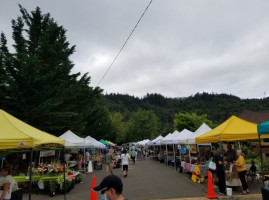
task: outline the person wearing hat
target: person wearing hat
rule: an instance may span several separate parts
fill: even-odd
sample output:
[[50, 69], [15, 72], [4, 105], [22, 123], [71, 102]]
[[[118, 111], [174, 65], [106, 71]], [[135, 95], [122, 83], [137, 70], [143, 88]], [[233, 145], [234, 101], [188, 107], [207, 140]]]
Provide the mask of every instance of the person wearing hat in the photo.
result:
[[121, 180], [118, 176], [114, 175], [108, 175], [110, 176], [106, 176], [97, 187], [93, 188], [93, 190], [97, 192], [101, 192], [102, 195], [105, 195], [108, 200], [125, 200], [125, 199], [122, 194], [123, 189], [123, 185]]
[[224, 152], [224, 150], [220, 148], [219, 149], [218, 147], [217, 152], [214, 157], [214, 160], [216, 164], [216, 171], [219, 182], [219, 194], [223, 195], [226, 194], [226, 187], [225, 172], [224, 163], [222, 155]]

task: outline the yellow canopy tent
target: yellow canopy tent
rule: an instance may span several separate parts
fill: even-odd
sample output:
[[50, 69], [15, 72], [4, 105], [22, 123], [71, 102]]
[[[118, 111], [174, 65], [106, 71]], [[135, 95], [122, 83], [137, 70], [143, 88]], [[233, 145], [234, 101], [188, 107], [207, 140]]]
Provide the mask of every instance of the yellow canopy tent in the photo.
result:
[[[197, 144], [202, 143], [213, 143], [223, 141], [230, 142], [228, 141], [232, 141], [251, 140], [258, 139], [257, 126], [257, 124], [246, 121], [235, 116], [231, 116], [230, 118], [212, 130], [196, 138], [195, 139], [195, 140]], [[264, 136], [260, 138], [268, 138], [268, 136], [264, 135]]]
[[3, 110], [0, 109], [0, 150], [15, 149], [29, 148], [39, 146], [45, 144], [51, 145], [56, 146], [54, 145], [59, 145], [63, 146], [65, 143], [65, 141], [57, 137], [42, 131], [29, 125], [22, 121], [9, 114]]

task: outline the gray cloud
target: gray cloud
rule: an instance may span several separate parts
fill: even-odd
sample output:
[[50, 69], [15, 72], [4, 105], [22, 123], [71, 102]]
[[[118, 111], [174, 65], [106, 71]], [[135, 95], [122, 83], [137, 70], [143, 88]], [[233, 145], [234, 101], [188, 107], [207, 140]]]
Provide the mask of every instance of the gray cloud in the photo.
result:
[[[140, 96], [153, 92], [160, 93], [166, 96], [179, 97], [191, 95], [202, 91], [233, 94], [243, 98], [262, 97], [265, 90], [269, 94], [268, 64], [269, 60], [268, 54], [269, 46], [269, 2], [265, 0], [218, 0], [205, 0], [201, 1], [191, 0], [186, 1], [170, 0], [154, 0], [151, 6], [121, 54], [103, 81], [100, 86], [107, 92], [117, 92]], [[71, 58], [75, 64], [74, 72], [89, 73], [92, 78], [92, 85], [95, 86], [105, 72], [147, 5], [149, 1], [113, 0], [104, 0], [100, 1], [92, 0], [69, 1], [63, 0], [54, 1], [28, 0], [14, 1], [3, 1], [0, 10], [0, 29], [8, 35], [9, 41], [11, 37], [11, 19], [19, 15], [18, 2], [30, 11], [38, 5], [44, 13], [50, 12], [59, 25], [63, 25], [67, 30], [67, 37], [71, 44], [76, 45], [76, 52]]]

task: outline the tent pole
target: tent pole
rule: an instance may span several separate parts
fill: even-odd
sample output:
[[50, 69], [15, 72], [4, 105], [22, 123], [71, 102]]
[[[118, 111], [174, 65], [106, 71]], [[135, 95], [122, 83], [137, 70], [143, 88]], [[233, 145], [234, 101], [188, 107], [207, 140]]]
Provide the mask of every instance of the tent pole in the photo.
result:
[[[65, 148], [63, 145], [63, 173], [64, 181], [64, 185], [66, 185], [65, 182], [66, 184], [66, 179], [65, 174], [66, 170], [65, 167], [66, 163], [65, 156]], [[66, 200], [66, 190], [64, 190], [64, 200]]]
[[167, 143], [166, 145], [166, 165], [168, 165], [168, 156], [167, 147]]
[[263, 160], [262, 149], [260, 135], [259, 136], [259, 146], [260, 150], [261, 162], [262, 178], [262, 179], [264, 183], [264, 178], [263, 165]]
[[33, 148], [31, 148], [30, 157], [30, 167], [29, 182], [29, 200], [31, 200], [32, 185], [32, 169], [33, 155]]
[[191, 148], [189, 144], [189, 154], [190, 166], [191, 164]]
[[84, 175], [86, 173], [85, 166], [85, 146], [84, 149], [84, 166], [83, 164], [84, 168], [83, 171], [84, 169]]
[[173, 144], [173, 148], [174, 158], [174, 167], [176, 165], [176, 161], [175, 148], [175, 144]]

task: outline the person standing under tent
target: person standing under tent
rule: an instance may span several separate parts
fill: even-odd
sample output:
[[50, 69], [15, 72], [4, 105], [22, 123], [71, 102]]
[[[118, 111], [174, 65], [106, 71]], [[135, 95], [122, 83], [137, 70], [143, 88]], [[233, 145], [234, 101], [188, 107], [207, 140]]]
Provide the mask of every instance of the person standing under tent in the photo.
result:
[[236, 168], [236, 170], [238, 173], [240, 180], [241, 181], [243, 190], [241, 194], [246, 195], [248, 193], [249, 193], [248, 185], [246, 181], [245, 174], [246, 176], [246, 169], [244, 157], [242, 156], [242, 152], [241, 150], [237, 150], [236, 152], [237, 156], [238, 157], [236, 161], [234, 161], [234, 164]]
[[108, 150], [110, 151], [105, 155], [106, 170], [106, 174], [108, 177], [110, 171], [111, 174], [113, 174], [113, 161], [114, 157], [113, 159], [112, 149]]
[[237, 157], [236, 151], [233, 149], [232, 150], [232, 145], [230, 144], [228, 144], [227, 147], [228, 150], [227, 151], [225, 155], [226, 155], [226, 161], [232, 163], [235, 161], [236, 161]]
[[133, 148], [131, 152], [131, 158], [133, 162], [133, 165], [135, 165], [136, 153], [135, 149]]
[[3, 177], [3, 190], [0, 190], [0, 200], [10, 200], [11, 198], [12, 189], [15, 183], [16, 185], [16, 182], [15, 181], [10, 174], [10, 168], [2, 168], [1, 170], [1, 174]]
[[90, 153], [88, 151], [87, 149], [85, 154], [87, 167], [86, 173], [88, 173], [88, 167], [90, 159]]
[[67, 151], [64, 156], [65, 156], [65, 160], [67, 167], [68, 167], [71, 156], [72, 156], [69, 151]]
[[126, 150], [125, 149], [122, 155], [121, 154], [122, 165], [124, 178], [126, 178], [128, 174], [126, 173], [128, 173], [128, 169], [129, 161], [130, 157]]
[[218, 148], [216, 153], [213, 159], [216, 164], [216, 170], [217, 176], [219, 180], [219, 194], [223, 195], [226, 194], [226, 188], [225, 171], [223, 157], [222, 158], [223, 149]]

